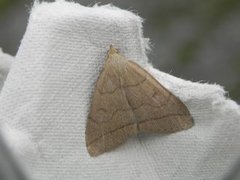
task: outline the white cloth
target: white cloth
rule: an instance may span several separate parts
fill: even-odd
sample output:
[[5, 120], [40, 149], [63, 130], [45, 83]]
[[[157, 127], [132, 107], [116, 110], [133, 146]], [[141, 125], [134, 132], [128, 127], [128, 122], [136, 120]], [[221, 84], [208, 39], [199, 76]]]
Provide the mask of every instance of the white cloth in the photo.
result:
[[9, 70], [11, 66], [11, 64], [14, 59], [14, 57], [7, 54], [3, 52], [1, 48], [0, 49], [0, 92], [4, 84], [6, 78], [8, 74]]
[[[130, 12], [109, 6], [84, 7], [78, 4], [71, 2], [58, 1], [53, 3], [36, 3], [32, 9], [27, 29], [16, 57], [0, 97], [0, 121], [4, 135], [9, 144], [24, 164], [27, 172], [33, 180], [60, 180], [95, 179], [104, 180], [121, 179], [184, 180], [221, 179], [233, 166], [240, 154], [240, 108], [236, 103], [224, 97], [224, 91], [220, 86], [190, 82], [172, 76], [154, 69], [148, 64], [145, 52], [147, 47], [146, 41], [142, 36], [142, 19]], [[139, 139], [132, 138], [115, 150], [93, 158], [88, 155], [85, 144], [85, 127], [91, 96], [95, 82], [103, 65], [105, 56], [110, 44], [120, 49], [123, 54], [143, 66], [167, 88], [177, 96], [186, 104], [194, 118], [195, 123], [194, 127], [188, 130], [165, 136], [151, 134], [143, 136]]]

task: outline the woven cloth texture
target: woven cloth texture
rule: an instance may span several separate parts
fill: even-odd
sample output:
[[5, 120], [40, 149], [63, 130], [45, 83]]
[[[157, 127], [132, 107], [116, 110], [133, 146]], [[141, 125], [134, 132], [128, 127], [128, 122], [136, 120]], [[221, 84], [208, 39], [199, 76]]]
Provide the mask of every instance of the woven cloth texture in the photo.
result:
[[[240, 154], [240, 107], [234, 102], [224, 97], [225, 93], [222, 87], [215, 85], [196, 83], [180, 79], [155, 69], [148, 62], [146, 51], [148, 47], [147, 41], [142, 34], [142, 19], [131, 12], [108, 5], [103, 6], [85, 7], [73, 2], [58, 1], [51, 3], [35, 3], [31, 11], [28, 25], [15, 60], [12, 64], [11, 69], [0, 96], [0, 117], [1, 129], [7, 142], [21, 161], [31, 179], [38, 180], [65, 180], [88, 179], [110, 180], [115, 179], [152, 179], [177, 180], [181, 179], [186, 180], [219, 179], [223, 178], [236, 162]], [[144, 135], [137, 138], [131, 138], [124, 144], [115, 150], [93, 158], [88, 155], [85, 143], [85, 126], [91, 97], [96, 80], [103, 65], [106, 54], [110, 44], [119, 49], [128, 59], [133, 60], [142, 66], [154, 76], [157, 80], [185, 103], [189, 109], [194, 119], [195, 126], [188, 130], [168, 135], [150, 134]]]
[[11, 66], [11, 64], [14, 59], [14, 57], [3, 52], [1, 48], [0, 49], [0, 92], [3, 86], [7, 76], [10, 68]]

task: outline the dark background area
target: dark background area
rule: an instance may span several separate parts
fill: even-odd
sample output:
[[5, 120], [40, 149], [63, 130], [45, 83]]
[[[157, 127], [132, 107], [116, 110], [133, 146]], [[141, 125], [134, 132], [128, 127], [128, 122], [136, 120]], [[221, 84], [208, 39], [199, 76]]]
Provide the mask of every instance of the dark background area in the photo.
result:
[[[150, 0], [146, 1], [134, 0], [101, 0], [97, 1], [89, 0], [75, 0], [75, 2], [79, 2], [83, 5], [92, 5], [99, 1], [102, 4], [111, 3], [121, 8], [130, 10], [138, 14], [145, 19], [144, 28], [144, 36], [150, 38], [152, 46], [152, 50], [148, 57], [156, 68], [176, 76], [193, 81], [200, 81], [219, 84], [224, 86], [230, 97], [240, 103], [240, 0], [211, 0], [207, 1], [191, 0]], [[0, 0], [0, 45], [4, 52], [15, 55], [19, 46], [27, 25], [29, 14], [33, 1], [31, 0]]]

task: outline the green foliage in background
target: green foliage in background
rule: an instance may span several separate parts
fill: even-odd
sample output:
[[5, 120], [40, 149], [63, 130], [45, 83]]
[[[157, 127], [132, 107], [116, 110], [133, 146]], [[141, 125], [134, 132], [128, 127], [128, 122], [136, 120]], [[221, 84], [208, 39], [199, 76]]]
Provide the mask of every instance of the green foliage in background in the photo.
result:
[[198, 49], [198, 47], [202, 45], [201, 44], [208, 36], [212, 31], [212, 30], [216, 29], [221, 22], [225, 19], [228, 14], [232, 12], [237, 8], [238, 8], [240, 4], [239, 0], [214, 0], [210, 1], [200, 2], [203, 4], [200, 6], [194, 7], [193, 14], [201, 23], [201, 27], [203, 27], [195, 38], [188, 42], [181, 49], [180, 48], [178, 53], [179, 59], [182, 63], [186, 63], [190, 62], [193, 58], [193, 56]]
[[[229, 17], [232, 13], [240, 11], [240, 0], [211, 0], [207, 1], [189, 0], [180, 0], [182, 1], [170, 0], [166, 1], [164, 0], [160, 0], [158, 6], [152, 11], [151, 16], [148, 20], [152, 24], [156, 24], [155, 28], [159, 31], [160, 36], [166, 32], [171, 30], [172, 23], [177, 22], [177, 19], [191, 19], [195, 23], [196, 27], [198, 27], [195, 34], [181, 43], [181, 45], [176, 51], [172, 52], [176, 55], [176, 60], [168, 62], [171, 64], [167, 65], [171, 68], [175, 63], [175, 72], [177, 68], [180, 73], [192, 65], [192, 64], [197, 63], [199, 53], [206, 44], [212, 37], [215, 31], [216, 31], [227, 21]], [[225, 79], [224, 74], [226, 73], [224, 69], [218, 68], [224, 71], [219, 72], [212, 68], [212, 72], [216, 77], [218, 74], [219, 78], [215, 79], [217, 83], [221, 84], [226, 86], [226, 91], [229, 91], [230, 97], [240, 102], [240, 50], [238, 53], [232, 54], [233, 58], [225, 59], [225, 61], [229, 66], [235, 78], [235, 82], [231, 84], [226, 81], [233, 79]], [[195, 74], [200, 73], [202, 72], [195, 72]]]
[[10, 5], [14, 5], [13, 4], [18, 2], [19, 1], [21, 0], [0, 0], [0, 16], [3, 11], [4, 13], [4, 10], [12, 6]]
[[219, 0], [199, 1], [195, 0], [187, 1], [185, 0], [177, 2], [173, 0], [169, 0], [168, 2], [162, 1], [156, 9], [152, 14], [151, 23], [156, 24], [159, 30], [166, 29], [169, 24], [177, 18], [182, 17], [186, 17], [186, 18], [190, 17], [196, 20], [196, 22], [200, 23], [202, 28], [199, 30], [197, 35], [187, 42], [185, 42], [183, 46], [179, 49], [177, 53], [178, 57], [178, 61], [182, 64], [191, 63], [196, 52], [200, 48], [202, 43], [208, 36], [212, 31], [216, 29], [221, 22], [233, 11], [239, 9], [240, 5], [240, 0]]

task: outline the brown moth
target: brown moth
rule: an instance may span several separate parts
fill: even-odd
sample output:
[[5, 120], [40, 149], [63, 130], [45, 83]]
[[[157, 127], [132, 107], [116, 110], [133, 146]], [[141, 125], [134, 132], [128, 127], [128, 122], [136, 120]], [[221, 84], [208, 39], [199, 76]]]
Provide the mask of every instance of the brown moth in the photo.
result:
[[118, 50], [110, 46], [105, 63], [104, 67], [96, 83], [91, 106], [87, 122], [85, 135], [87, 150], [91, 156], [96, 156], [108, 151], [110, 151], [122, 144], [131, 136], [137, 135], [139, 133], [173, 133], [179, 131], [188, 129], [193, 126], [193, 120], [186, 106], [175, 96], [164, 87], [151, 75], [137, 64], [128, 60], [118, 52]]

